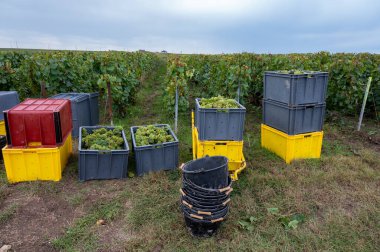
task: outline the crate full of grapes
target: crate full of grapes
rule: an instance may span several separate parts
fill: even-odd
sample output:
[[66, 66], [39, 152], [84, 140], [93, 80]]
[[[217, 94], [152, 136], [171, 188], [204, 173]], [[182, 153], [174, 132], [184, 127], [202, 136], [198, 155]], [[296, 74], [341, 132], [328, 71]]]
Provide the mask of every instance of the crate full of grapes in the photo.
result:
[[102, 126], [86, 126], [84, 127], [80, 127], [78, 148], [79, 156], [78, 162], [79, 168], [79, 178], [81, 181], [97, 179], [118, 179], [127, 178], [129, 149], [124, 130], [120, 127]]
[[131, 132], [133, 145], [133, 149], [136, 163], [136, 170], [138, 177], [146, 173], [154, 171], [176, 169], [178, 166], [178, 153], [179, 141], [168, 124], [157, 124], [156, 125], [140, 126], [135, 126], [131, 127]]
[[219, 96], [207, 99], [205, 98], [196, 98], [195, 103], [196, 108], [195, 115], [195, 126], [197, 127], [199, 135], [199, 140], [213, 140], [236, 141], [242, 141], [243, 139], [244, 126], [245, 120], [246, 108], [233, 99], [229, 99]]

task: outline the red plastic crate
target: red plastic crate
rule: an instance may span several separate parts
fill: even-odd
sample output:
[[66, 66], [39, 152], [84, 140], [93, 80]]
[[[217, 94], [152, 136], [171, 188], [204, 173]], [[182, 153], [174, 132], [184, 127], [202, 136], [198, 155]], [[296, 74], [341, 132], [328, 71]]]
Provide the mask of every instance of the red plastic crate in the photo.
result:
[[17, 147], [39, 147], [44, 146], [49, 147], [61, 144], [66, 137], [72, 130], [71, 104], [69, 100], [61, 99], [28, 99], [17, 105], [11, 109], [4, 111], [8, 146]]

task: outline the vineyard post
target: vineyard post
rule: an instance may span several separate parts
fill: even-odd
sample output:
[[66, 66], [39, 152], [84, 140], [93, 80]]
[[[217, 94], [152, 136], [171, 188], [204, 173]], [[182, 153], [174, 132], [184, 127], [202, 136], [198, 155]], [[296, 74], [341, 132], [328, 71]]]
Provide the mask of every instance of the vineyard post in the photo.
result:
[[178, 117], [178, 85], [176, 81], [176, 86], [175, 101], [175, 132], [177, 135]]
[[110, 120], [110, 124], [113, 125], [113, 113], [112, 111], [113, 103], [111, 91], [111, 85], [110, 80], [107, 80], [107, 88], [108, 98], [107, 96], [108, 104], [108, 113]]
[[357, 131], [360, 131], [361, 126], [363, 117], [366, 104], [367, 99], [371, 84], [372, 78], [373, 77], [369, 77], [368, 80], [365, 92], [363, 101], [361, 110], [358, 124]]
[[40, 86], [41, 88], [41, 96], [42, 98], [46, 98], [47, 97], [47, 93], [45, 81], [42, 81]]

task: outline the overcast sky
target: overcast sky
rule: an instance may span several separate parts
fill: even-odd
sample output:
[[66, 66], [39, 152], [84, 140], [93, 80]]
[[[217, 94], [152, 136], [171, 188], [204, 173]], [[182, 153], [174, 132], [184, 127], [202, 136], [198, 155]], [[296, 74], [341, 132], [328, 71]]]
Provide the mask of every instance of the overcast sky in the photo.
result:
[[191, 53], [223, 53], [240, 52], [277, 53], [326, 51], [335, 52], [365, 52], [380, 53], [380, 0], [288, 0], [150, 0], [115, 0], [111, 1], [103, 0], [0, 0], [0, 48], [30, 48], [96, 50], [126, 50], [131, 51], [141, 49], [152, 51], [161, 51]]

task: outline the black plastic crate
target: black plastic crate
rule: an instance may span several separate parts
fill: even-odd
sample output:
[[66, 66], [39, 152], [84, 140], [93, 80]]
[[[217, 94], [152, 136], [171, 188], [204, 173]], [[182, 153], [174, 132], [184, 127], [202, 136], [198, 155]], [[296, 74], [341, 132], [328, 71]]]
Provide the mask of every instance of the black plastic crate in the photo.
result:
[[176, 169], [178, 166], [179, 142], [177, 138], [171, 129], [169, 125], [165, 124], [156, 124], [155, 127], [167, 127], [169, 132], [173, 137], [176, 141], [152, 145], [140, 146], [136, 146], [135, 135], [137, 129], [144, 126], [134, 126], [130, 128], [132, 138], [133, 148], [136, 164], [136, 171], [138, 176], [154, 171], [165, 170], [169, 170]]
[[128, 163], [129, 149], [124, 130], [122, 132], [122, 136], [124, 140], [124, 150], [113, 150], [109, 151], [97, 150], [86, 150], [82, 149], [82, 128], [86, 129], [90, 134], [93, 130], [101, 128], [105, 128], [112, 131], [115, 127], [107, 126], [92, 126], [90, 127], [80, 127], [79, 136], [78, 150], [79, 154], [78, 162], [79, 166], [79, 178], [81, 181], [99, 179], [119, 179], [127, 177], [128, 167]]

